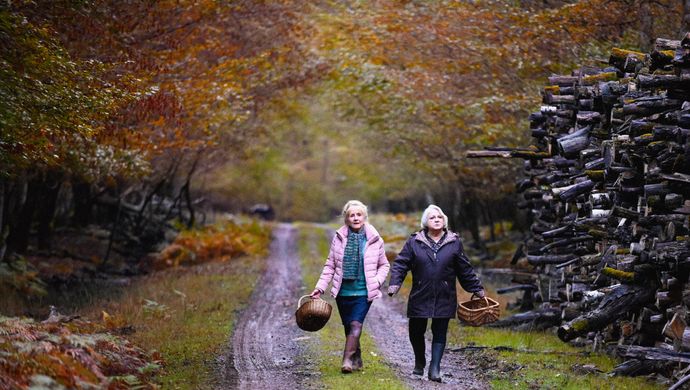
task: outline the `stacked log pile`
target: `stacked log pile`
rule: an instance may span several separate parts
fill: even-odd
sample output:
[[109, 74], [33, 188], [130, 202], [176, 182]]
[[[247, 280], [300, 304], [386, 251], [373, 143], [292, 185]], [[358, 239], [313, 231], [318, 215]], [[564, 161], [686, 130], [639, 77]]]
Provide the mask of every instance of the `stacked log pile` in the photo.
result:
[[[519, 281], [515, 289], [524, 289], [529, 308], [533, 301], [542, 303], [537, 309], [520, 315], [532, 324], [539, 322], [548, 326], [558, 326], [558, 336], [564, 341], [574, 341], [600, 348], [616, 346], [619, 354], [634, 360], [620, 367], [619, 373], [639, 374], [688, 363], [690, 347], [690, 283], [690, 134], [690, 37], [689, 33], [681, 41], [658, 39], [651, 54], [614, 48], [606, 67], [583, 67], [570, 75], [550, 77], [543, 91], [543, 107], [529, 117], [534, 142], [530, 148], [509, 150], [498, 148], [468, 153], [468, 157], [522, 157], [527, 177], [516, 185], [521, 197], [520, 206], [531, 211], [531, 235], [515, 255], [514, 262], [524, 258], [536, 270], [533, 281]], [[526, 323], [517, 316], [498, 322], [499, 326]]]

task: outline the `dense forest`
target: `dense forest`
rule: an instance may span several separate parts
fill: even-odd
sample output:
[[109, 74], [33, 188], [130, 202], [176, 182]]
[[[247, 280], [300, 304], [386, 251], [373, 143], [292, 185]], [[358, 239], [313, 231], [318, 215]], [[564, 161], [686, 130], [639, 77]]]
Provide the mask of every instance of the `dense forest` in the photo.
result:
[[[649, 53], [658, 37], [679, 40], [690, 30], [690, 0], [477, 1], [221, 1], [7, 0], [0, 2], [0, 282], [27, 294], [39, 281], [24, 259], [28, 254], [93, 261], [91, 256], [65, 250], [65, 237], [98, 236], [105, 245], [97, 254], [99, 270], [107, 270], [116, 256], [136, 265], [118, 273], [134, 273], [182, 229], [204, 226], [222, 213], [250, 213], [256, 206], [267, 205], [278, 221], [332, 221], [346, 199], [359, 198], [375, 211], [398, 213], [416, 211], [433, 202], [446, 209], [455, 230], [468, 230], [474, 243], [480, 243], [480, 226], [510, 220], [516, 229], [528, 230], [527, 218], [518, 208], [514, 184], [524, 174], [522, 162], [511, 159], [467, 159], [466, 152], [496, 146], [515, 149], [532, 143], [529, 115], [540, 107], [546, 79], [588, 66], [607, 66], [612, 47]], [[258, 242], [265, 246], [268, 233], [255, 227]], [[228, 231], [213, 231], [220, 248]], [[180, 238], [194, 243], [194, 234]]]
[[538, 104], [538, 87], [547, 75], [565, 72], [584, 60], [605, 59], [611, 45], [647, 49], [655, 37], [678, 37], [682, 29], [684, 5], [680, 2], [618, 1], [544, 2], [373, 2], [209, 2], [9, 1], [2, 6], [1, 151], [0, 191], [1, 255], [25, 252], [34, 228], [39, 248], [50, 248], [51, 231], [59, 226], [111, 225], [116, 218], [127, 219], [127, 235], [155, 243], [161, 232], [154, 226], [175, 217], [192, 226], [210, 209], [240, 211], [260, 202], [274, 206], [280, 219], [329, 219], [344, 199], [357, 196], [384, 210], [400, 211], [414, 208], [430, 199], [450, 207], [455, 221], [471, 225], [495, 212], [511, 218], [510, 195], [518, 166], [507, 163], [465, 160], [464, 151], [488, 145], [514, 146], [527, 143], [527, 113]]

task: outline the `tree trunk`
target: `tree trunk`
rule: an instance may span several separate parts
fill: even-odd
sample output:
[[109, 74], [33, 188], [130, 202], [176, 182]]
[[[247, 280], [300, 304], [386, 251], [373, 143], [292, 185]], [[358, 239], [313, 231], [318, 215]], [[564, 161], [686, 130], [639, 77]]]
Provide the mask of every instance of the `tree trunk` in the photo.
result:
[[654, 43], [653, 32], [653, 17], [650, 8], [650, 4], [649, 0], [642, 0], [640, 3], [640, 10], [639, 15], [640, 15], [639, 38], [639, 46], [643, 52], [647, 52], [652, 48]]
[[484, 252], [484, 244], [481, 238], [479, 230], [479, 217], [476, 206], [477, 200], [471, 200], [466, 197], [463, 206], [463, 216], [462, 220], [464, 221], [466, 226], [470, 232], [476, 247]]
[[681, 36], [683, 36], [687, 33], [690, 32], [690, 0], [682, 0], [683, 6], [683, 13], [681, 21]]
[[38, 187], [42, 194], [38, 197], [41, 199], [38, 208], [38, 248], [45, 250], [50, 249], [53, 229], [53, 222], [57, 201], [58, 194], [61, 186], [61, 178], [55, 173], [49, 173], [46, 179]]
[[30, 231], [36, 205], [38, 199], [39, 191], [38, 184], [34, 178], [27, 183], [20, 183], [20, 186], [25, 186], [26, 190], [26, 196], [22, 199], [23, 188], [20, 188], [18, 203], [16, 207], [19, 211], [8, 235], [8, 249], [10, 253], [22, 253], [26, 252], [29, 243]]
[[5, 214], [6, 184], [6, 180], [1, 178], [0, 179], [0, 262], [4, 262], [4, 255], [7, 247], [6, 242], [6, 234], [7, 230], [6, 226], [7, 226], [5, 219], [6, 212]]
[[74, 207], [73, 224], [79, 227], [83, 227], [87, 225], [91, 222], [92, 214], [93, 198], [91, 192], [91, 184], [85, 181], [76, 178], [72, 183], [72, 190], [74, 202]]
[[496, 239], [495, 226], [495, 221], [494, 214], [491, 207], [486, 203], [488, 202], [482, 202], [482, 205], [485, 211], [486, 217], [489, 227], [490, 237], [490, 241], [495, 243]]

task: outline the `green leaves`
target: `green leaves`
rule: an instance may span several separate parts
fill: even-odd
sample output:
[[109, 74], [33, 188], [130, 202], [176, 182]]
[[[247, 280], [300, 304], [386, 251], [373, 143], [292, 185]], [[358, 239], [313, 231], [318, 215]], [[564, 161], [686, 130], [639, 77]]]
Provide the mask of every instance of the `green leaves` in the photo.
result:
[[0, 159], [3, 163], [0, 175], [8, 177], [28, 167], [65, 165], [67, 169], [76, 167], [80, 158], [70, 158], [69, 154], [89, 147], [75, 148], [75, 143], [93, 143], [101, 122], [116, 104], [126, 99], [126, 93], [115, 88], [106, 88], [105, 74], [106, 70], [104, 65], [94, 60], [86, 62], [74, 61], [47, 29], [35, 25], [21, 15], [4, 10], [0, 12], [0, 36], [4, 37], [0, 54], [0, 126], [4, 129], [0, 133]]

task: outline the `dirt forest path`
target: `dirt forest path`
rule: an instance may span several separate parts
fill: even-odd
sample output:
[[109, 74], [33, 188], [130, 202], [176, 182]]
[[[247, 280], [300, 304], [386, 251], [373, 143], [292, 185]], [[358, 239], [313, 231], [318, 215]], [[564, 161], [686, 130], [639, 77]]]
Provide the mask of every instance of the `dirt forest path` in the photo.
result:
[[306, 357], [305, 343], [300, 341], [304, 333], [297, 328], [294, 323], [295, 300], [301, 292], [302, 282], [298, 255], [297, 238], [297, 231], [291, 224], [280, 224], [273, 230], [273, 237], [266, 269], [252, 295], [250, 304], [242, 313], [234, 329], [231, 351], [222, 357], [220, 381], [216, 388], [221, 389], [301, 389], [310, 388], [309, 375], [314, 369]]

